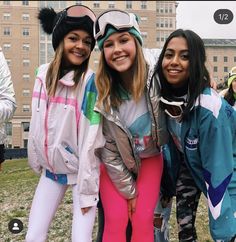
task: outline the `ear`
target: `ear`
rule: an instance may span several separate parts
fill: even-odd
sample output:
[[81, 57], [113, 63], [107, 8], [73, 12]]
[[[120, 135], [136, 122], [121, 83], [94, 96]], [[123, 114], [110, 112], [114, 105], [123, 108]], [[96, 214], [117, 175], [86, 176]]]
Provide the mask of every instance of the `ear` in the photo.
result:
[[43, 8], [39, 11], [38, 18], [39, 20], [43, 30], [48, 34], [51, 34], [53, 30], [55, 19], [57, 15], [53, 8]]

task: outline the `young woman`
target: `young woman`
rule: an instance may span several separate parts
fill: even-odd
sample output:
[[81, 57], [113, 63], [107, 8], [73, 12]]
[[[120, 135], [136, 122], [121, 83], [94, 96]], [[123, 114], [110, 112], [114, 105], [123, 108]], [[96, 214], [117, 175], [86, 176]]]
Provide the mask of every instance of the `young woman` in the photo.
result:
[[161, 106], [167, 115], [167, 123], [173, 142], [169, 147], [172, 160], [175, 164], [176, 178], [177, 219], [179, 227], [179, 241], [196, 241], [197, 237], [194, 224], [199, 198], [202, 191], [207, 198], [208, 202], [210, 231], [212, 236], [215, 241], [234, 241], [233, 237], [236, 233], [236, 127], [236, 113], [230, 105], [223, 99], [219, 96], [217, 92], [210, 87], [210, 81], [209, 74], [205, 66], [206, 55], [203, 41], [197, 34], [190, 30], [186, 30], [178, 29], [169, 36], [160, 55], [157, 68], [161, 84]]
[[97, 18], [94, 27], [95, 38], [101, 51], [101, 57], [96, 77], [96, 85], [98, 92], [97, 110], [103, 115], [103, 132], [106, 142], [100, 156], [102, 163], [100, 181], [100, 194], [105, 216], [105, 224], [102, 242], [125, 242], [128, 219], [130, 219], [132, 226], [131, 242], [154, 242], [153, 217], [154, 209], [158, 199], [163, 165], [163, 160], [160, 147], [165, 141], [166, 135], [163, 114], [159, 108], [159, 86], [153, 75], [155, 60], [149, 51], [143, 53], [142, 44], [142, 39], [136, 16], [120, 10], [111, 10], [103, 13]]
[[228, 89], [224, 95], [224, 97], [229, 104], [234, 107], [235, 110], [236, 108], [236, 67], [233, 67], [230, 73], [229, 74], [228, 83], [227, 81], [228, 87]]
[[73, 5], [56, 14], [52, 8], [44, 8], [40, 10], [38, 17], [45, 32], [52, 35], [52, 44], [55, 51], [55, 56], [51, 63], [42, 65], [38, 69], [33, 92], [32, 105], [32, 116], [30, 124], [28, 151], [29, 164], [35, 172], [41, 175], [33, 200], [29, 218], [29, 225], [25, 241], [46, 241], [49, 227], [58, 207], [62, 200], [69, 185], [72, 187], [73, 201], [72, 242], [92, 242], [92, 232], [98, 199], [99, 173], [99, 163], [94, 153], [99, 144], [103, 146], [103, 142], [99, 114], [93, 111], [96, 100], [96, 90], [94, 80], [94, 72], [88, 68], [90, 55], [95, 43], [93, 36], [93, 27], [95, 16], [91, 9], [81, 5]]

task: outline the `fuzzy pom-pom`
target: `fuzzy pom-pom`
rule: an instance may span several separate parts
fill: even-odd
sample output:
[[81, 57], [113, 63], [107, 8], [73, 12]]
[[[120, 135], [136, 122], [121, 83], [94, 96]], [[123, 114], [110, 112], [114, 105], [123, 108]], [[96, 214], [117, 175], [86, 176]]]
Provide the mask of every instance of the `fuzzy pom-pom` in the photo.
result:
[[38, 16], [38, 18], [43, 29], [47, 34], [51, 34], [53, 30], [54, 24], [54, 19], [56, 18], [57, 14], [54, 10], [53, 8], [43, 8], [39, 11]]

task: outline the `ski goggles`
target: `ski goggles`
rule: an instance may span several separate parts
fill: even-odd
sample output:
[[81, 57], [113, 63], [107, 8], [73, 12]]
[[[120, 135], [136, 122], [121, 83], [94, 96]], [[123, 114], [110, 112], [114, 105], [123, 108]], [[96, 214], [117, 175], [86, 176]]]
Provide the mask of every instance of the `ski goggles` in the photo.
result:
[[234, 79], [236, 79], [236, 66], [234, 67], [233, 67], [228, 75], [228, 82], [227, 83], [229, 88]]
[[172, 118], [178, 119], [182, 117], [183, 112], [186, 105], [186, 104], [183, 100], [177, 101], [170, 101], [162, 97], [160, 98], [161, 104], [161, 106], [164, 110], [166, 114]]
[[102, 37], [103, 37], [106, 31], [107, 24], [108, 25], [112, 25], [115, 29], [120, 30], [134, 27], [140, 34], [141, 35], [138, 24], [137, 17], [136, 15], [132, 13], [128, 13], [124, 11], [120, 10], [112, 9], [114, 10], [109, 10], [104, 12], [100, 15], [97, 18], [94, 25], [94, 38], [97, 40]]
[[58, 13], [59, 15], [59, 17], [53, 29], [53, 32], [60, 24], [63, 21], [67, 22], [69, 24], [77, 23], [77, 19], [75, 18], [79, 18], [87, 16], [94, 22], [96, 20], [96, 16], [94, 12], [89, 8], [83, 5], [75, 5], [71, 6]]

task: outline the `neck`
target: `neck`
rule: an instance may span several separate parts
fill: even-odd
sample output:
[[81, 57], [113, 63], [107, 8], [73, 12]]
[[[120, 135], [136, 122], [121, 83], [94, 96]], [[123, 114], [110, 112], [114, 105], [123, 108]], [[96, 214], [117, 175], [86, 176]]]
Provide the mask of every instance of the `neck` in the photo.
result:
[[120, 73], [121, 83], [121, 84], [125, 90], [127, 90], [130, 94], [131, 90], [133, 77], [133, 75], [130, 71], [126, 71], [128, 72]]

